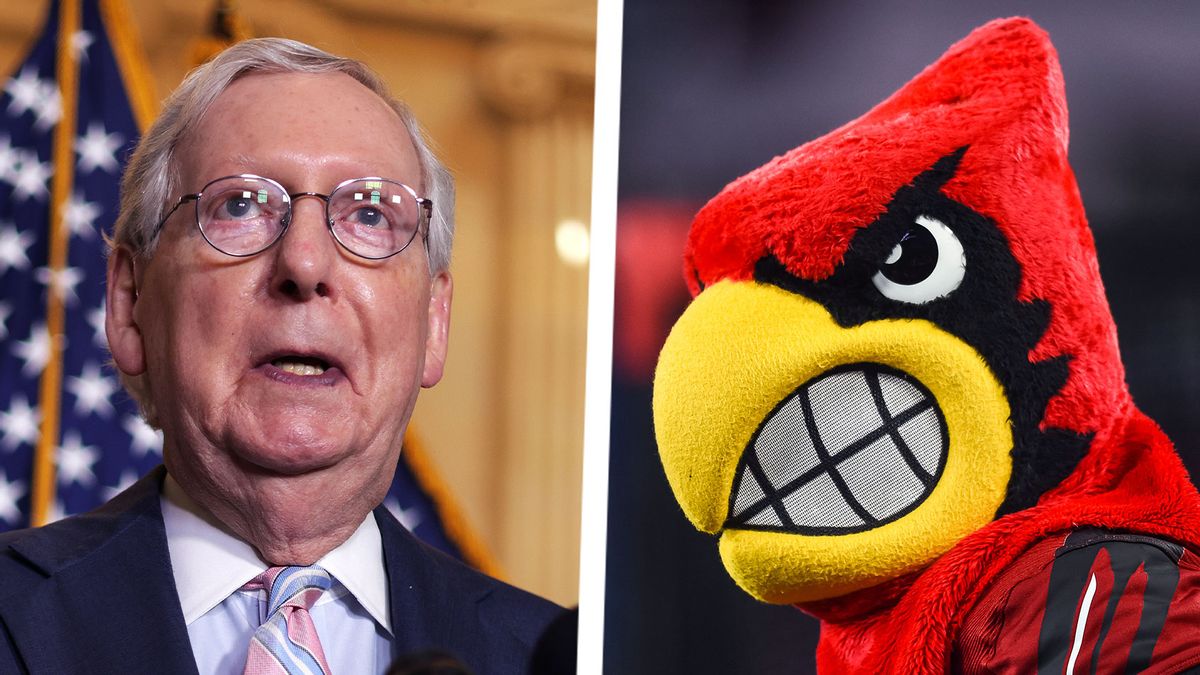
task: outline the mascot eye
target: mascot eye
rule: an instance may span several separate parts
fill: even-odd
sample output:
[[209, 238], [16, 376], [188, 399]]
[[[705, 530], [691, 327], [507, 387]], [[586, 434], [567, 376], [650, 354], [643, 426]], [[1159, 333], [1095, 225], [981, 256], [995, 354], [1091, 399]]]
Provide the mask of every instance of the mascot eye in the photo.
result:
[[964, 277], [966, 263], [962, 244], [951, 230], [943, 222], [923, 214], [915, 219], [915, 226], [905, 234], [876, 274], [871, 278], [875, 286], [886, 298], [907, 303], [922, 304], [947, 295], [959, 287]]

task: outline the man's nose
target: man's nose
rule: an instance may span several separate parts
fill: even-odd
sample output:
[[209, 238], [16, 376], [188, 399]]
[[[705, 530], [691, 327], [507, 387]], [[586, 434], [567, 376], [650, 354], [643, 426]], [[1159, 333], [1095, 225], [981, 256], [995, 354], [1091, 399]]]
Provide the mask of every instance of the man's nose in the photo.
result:
[[319, 198], [295, 200], [292, 205], [292, 220], [281, 240], [276, 245], [272, 291], [284, 297], [303, 301], [318, 297], [330, 297], [335, 292], [330, 280], [338, 257], [337, 244], [330, 235], [324, 220], [325, 212], [324, 204]]

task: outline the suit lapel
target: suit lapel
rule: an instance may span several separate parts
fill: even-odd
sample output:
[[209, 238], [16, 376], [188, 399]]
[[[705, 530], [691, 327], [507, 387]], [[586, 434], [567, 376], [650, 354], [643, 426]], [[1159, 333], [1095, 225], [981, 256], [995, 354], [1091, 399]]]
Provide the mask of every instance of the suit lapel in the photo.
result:
[[33, 672], [152, 672], [197, 673], [174, 582], [161, 515], [159, 497], [164, 470], [160, 467], [101, 509], [36, 530], [12, 542], [11, 548], [39, 573], [32, 582], [10, 592], [0, 605], [0, 615], [18, 647], [27, 668]]

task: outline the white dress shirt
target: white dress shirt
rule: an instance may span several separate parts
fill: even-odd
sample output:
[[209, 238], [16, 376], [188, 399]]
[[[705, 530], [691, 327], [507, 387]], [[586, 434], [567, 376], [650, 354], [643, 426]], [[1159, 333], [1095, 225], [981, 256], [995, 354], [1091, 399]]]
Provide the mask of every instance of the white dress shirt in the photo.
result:
[[[162, 496], [162, 511], [174, 579], [200, 675], [242, 675], [251, 634], [266, 620], [267, 595], [265, 591], [241, 591], [242, 586], [269, 567], [249, 545], [237, 538], [196, 504], [184, 492], [168, 474]], [[337, 675], [382, 674], [391, 663], [392, 628], [390, 624], [388, 588], [379, 528], [370, 513], [350, 538], [316, 562], [333, 577], [333, 585], [315, 604], [310, 612], [332, 673]]]

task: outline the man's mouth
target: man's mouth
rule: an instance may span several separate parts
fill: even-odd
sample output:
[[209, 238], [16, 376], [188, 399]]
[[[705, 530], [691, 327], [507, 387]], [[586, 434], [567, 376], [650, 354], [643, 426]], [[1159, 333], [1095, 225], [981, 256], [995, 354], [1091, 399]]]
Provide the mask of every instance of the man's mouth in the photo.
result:
[[294, 385], [319, 385], [332, 386], [343, 380], [346, 375], [342, 366], [332, 355], [323, 352], [279, 350], [262, 356], [258, 368], [264, 375], [278, 382]]
[[323, 374], [330, 368], [329, 363], [321, 359], [313, 357], [289, 356], [271, 360], [271, 364], [285, 372], [301, 376], [314, 376]]
[[949, 443], [945, 420], [935, 399], [921, 383], [905, 373], [876, 364], [861, 363], [830, 370], [801, 385], [765, 418], [744, 452], [735, 480], [726, 528], [778, 531], [806, 534], [844, 534], [872, 529], [912, 511], [932, 493], [945, 465]]

